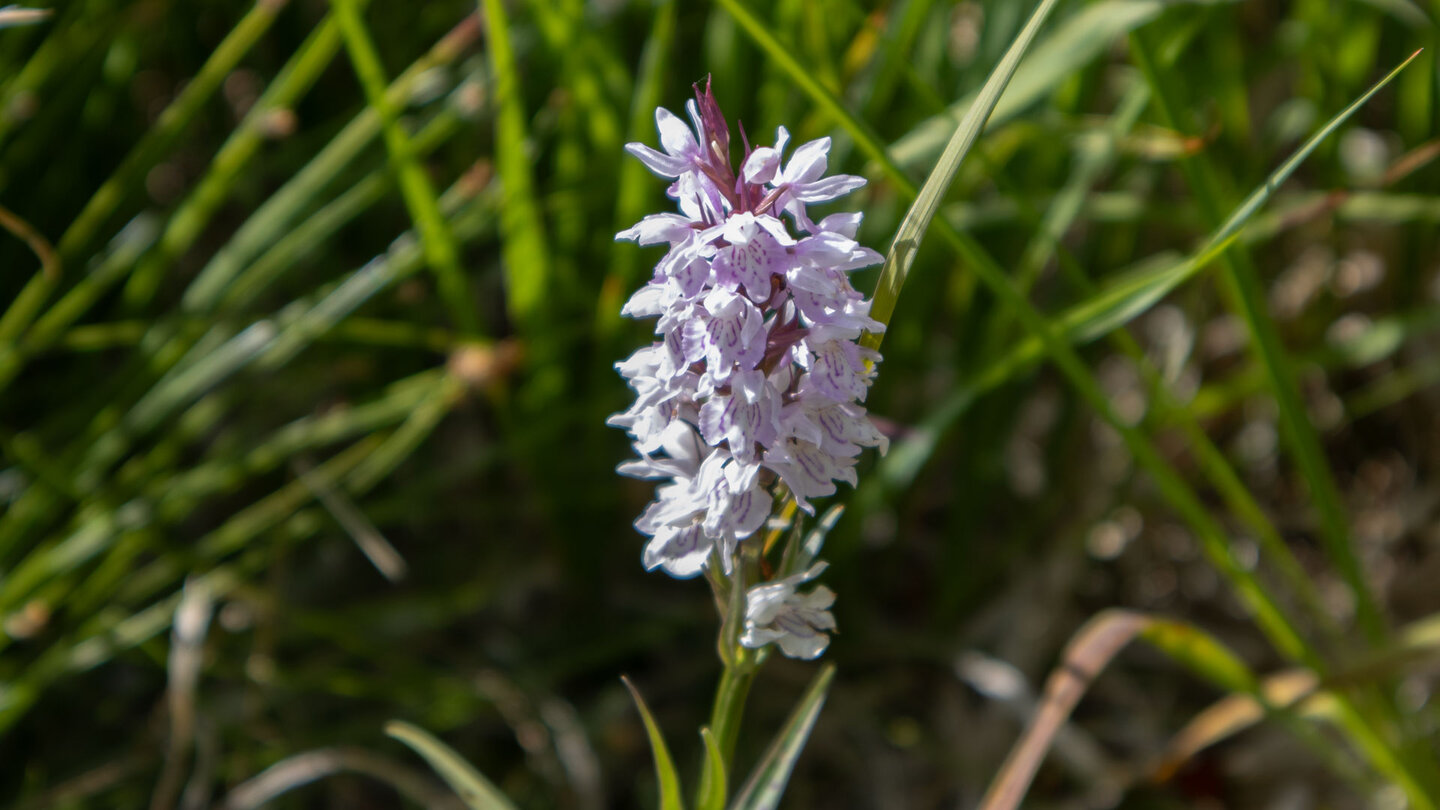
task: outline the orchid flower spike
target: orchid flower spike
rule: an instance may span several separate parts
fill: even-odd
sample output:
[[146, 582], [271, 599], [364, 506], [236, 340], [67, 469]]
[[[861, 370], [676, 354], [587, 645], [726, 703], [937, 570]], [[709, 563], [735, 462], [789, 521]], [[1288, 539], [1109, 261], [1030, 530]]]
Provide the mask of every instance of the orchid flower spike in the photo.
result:
[[[735, 570], [738, 546], [762, 526], [776, 504], [776, 486], [813, 516], [813, 499], [835, 494], [837, 480], [856, 485], [855, 461], [865, 446], [885, 451], [888, 441], [870, 421], [863, 404], [881, 355], [858, 344], [861, 334], [885, 328], [869, 316], [870, 302], [848, 281], [850, 271], [882, 263], [881, 255], [855, 241], [861, 213], [834, 214], [814, 223], [806, 206], [831, 201], [864, 185], [864, 178], [847, 175], [826, 176], [829, 138], [803, 143], [784, 159], [791, 134], [781, 126], [774, 147], [745, 148], [738, 173], [732, 164], [730, 130], [707, 82], [687, 105], [689, 122], [661, 107], [655, 114], [661, 150], [633, 142], [625, 149], [670, 184], [667, 191], [680, 212], [653, 214], [618, 234], [616, 239], [669, 246], [649, 282], [623, 306], [625, 316], [656, 319], [656, 340], [616, 366], [636, 394], [634, 404], [608, 421], [630, 433], [638, 459], [619, 465], [621, 474], [660, 480], [655, 499], [634, 524], [648, 538], [642, 564], [680, 578], [694, 577], [716, 562], [727, 576]], [[744, 645], [758, 647], [775, 642], [786, 656], [814, 658], [824, 650], [835, 621], [828, 611], [835, 595], [822, 585], [802, 596], [795, 588], [824, 570], [821, 562], [803, 573], [748, 588]]]

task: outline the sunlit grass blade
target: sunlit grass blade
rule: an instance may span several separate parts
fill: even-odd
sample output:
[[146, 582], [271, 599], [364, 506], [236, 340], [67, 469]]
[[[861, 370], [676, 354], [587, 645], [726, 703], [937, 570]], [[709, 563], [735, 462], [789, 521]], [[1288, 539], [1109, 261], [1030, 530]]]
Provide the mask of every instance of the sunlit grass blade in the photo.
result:
[[679, 777], [664, 737], [638, 690], [628, 678], [622, 676], [622, 681], [630, 693], [640, 715], [649, 740], [659, 786], [659, 810], [684, 810], [684, 805]]
[[[1334, 698], [1327, 690], [1388, 678], [1409, 668], [1431, 663], [1440, 649], [1440, 617], [1430, 616], [1399, 630], [1393, 645], [1350, 664], [1323, 681], [1308, 670], [1287, 670], [1265, 677], [1260, 685], [1260, 692], [1270, 704], [1279, 707], [1295, 706], [1299, 716], [1337, 720]], [[1187, 761], [1199, 752], [1257, 724], [1263, 718], [1264, 710], [1251, 694], [1230, 694], [1193, 717], [1170, 741], [1152, 768], [1154, 781], [1166, 781]]]
[[351, 473], [349, 485], [364, 492], [377, 485], [416, 450], [433, 432], [443, 419], [461, 400], [466, 392], [465, 382], [453, 375], [447, 375], [426, 400], [422, 401], [398, 428], [363, 462]]
[[[382, 120], [375, 106], [366, 106], [299, 171], [257, 209], [196, 275], [184, 294], [181, 307], [190, 312], [207, 312], [227, 293], [232, 282], [257, 256], [294, 233], [294, 220], [380, 133]], [[454, 63], [479, 36], [478, 20], [472, 15], [465, 18], [389, 85], [385, 97], [396, 110], [404, 107], [433, 69]], [[457, 102], [452, 98], [441, 113], [413, 138], [411, 145], [417, 160], [438, 145], [432, 132], [442, 117], [453, 119]], [[387, 183], [392, 176], [388, 171], [383, 173]]]
[[228, 790], [222, 802], [214, 806], [218, 810], [260, 810], [274, 806], [275, 801], [286, 794], [320, 780], [346, 772], [362, 775], [379, 783], [387, 785], [412, 805], [427, 808], [450, 806], [453, 796], [447, 788], [436, 786], [428, 774], [362, 748], [350, 746], [335, 746], [306, 750], [284, 758]]
[[[199, 395], [253, 362], [274, 369], [321, 335], [350, 309], [397, 279], [419, 269], [419, 250], [413, 241], [401, 240], [396, 253], [378, 259], [307, 308], [294, 309], [274, 322], [265, 318], [227, 341], [225, 332], [212, 330], [214, 346], [198, 345], [189, 362], [181, 362], [124, 415], [117, 427], [97, 434], [87, 445], [76, 477], [86, 488], [98, 486], [112, 463], [124, 455], [139, 436]], [[130, 530], [125, 517], [109, 514], [55, 546], [48, 544], [30, 556], [5, 581], [0, 593], [6, 599], [16, 599], [64, 569], [71, 569], [103, 551], [120, 531]], [[383, 446], [385, 462], [368, 465], [364, 488], [368, 488], [416, 447], [448, 406], [437, 413], [430, 407], [416, 409], [408, 426]], [[469, 232], [474, 218], [462, 217], [456, 221], [461, 232]], [[453, 404], [458, 394], [452, 390], [442, 401]], [[146, 511], [126, 512], [131, 517]]]
[[515, 805], [492, 783], [451, 748], [423, 729], [402, 721], [390, 721], [385, 728], [386, 734], [402, 742], [423, 758], [471, 810], [516, 810]]
[[[232, 339], [217, 327], [211, 331], [214, 347], [200, 346], [190, 348], [185, 358], [168, 362], [169, 371], [123, 416], [118, 431], [102, 422], [89, 443], [78, 472], [78, 479], [94, 485], [143, 433], [153, 429], [160, 421], [204, 391], [252, 364], [266, 370], [278, 369], [328, 331], [361, 304], [394, 283], [420, 270], [423, 256], [411, 232], [396, 239], [390, 250], [334, 285], [329, 285], [314, 295], [297, 301], [272, 318], [261, 318]], [[449, 191], [443, 203], [448, 211], [459, 207], [453, 223], [457, 233], [467, 237], [476, 231], [487, 204], [467, 197], [471, 189], [463, 186]]]
[[[379, 202], [393, 189], [394, 177], [387, 169], [374, 170], [302, 221], [290, 224], [289, 230], [263, 246], [263, 251], [242, 269], [227, 261], [206, 266], [221, 268], [216, 274], [205, 278], [207, 284], [203, 289], [194, 285], [187, 291], [186, 302], [199, 311], [207, 311], [211, 306], [228, 311], [241, 311], [253, 304], [258, 297], [291, 268], [322, 251], [338, 231]], [[426, 155], [461, 129], [462, 120], [447, 109], [438, 114], [422, 129], [413, 142], [418, 157]], [[190, 290], [198, 293], [192, 300], [189, 295]], [[237, 275], [226, 277], [233, 270]]]
[[[211, 161], [206, 173], [170, 218], [157, 246], [138, 263], [123, 291], [123, 300], [128, 309], [137, 310], [152, 299], [170, 265], [194, 244], [266, 139], [271, 117], [276, 111], [287, 109], [306, 94], [333, 60], [341, 45], [340, 34], [333, 16], [326, 16], [316, 27], [251, 108]], [[362, 5], [369, 0], [355, 0]]]
[[822, 708], [835, 672], [834, 664], [825, 664], [815, 677], [741, 790], [731, 806], [731, 810], [774, 810], [779, 804], [796, 761], [808, 740]]
[[702, 728], [701, 733], [705, 754], [699, 790], [695, 803], [697, 810], [724, 810], [727, 797], [727, 776], [725, 762], [713, 735], [708, 728]]
[[[657, 8], [641, 59], [635, 93], [629, 113], [627, 136], [633, 143], [649, 138], [654, 126], [655, 110], [660, 104], [668, 71], [668, 57], [674, 40], [678, 2], [670, 0]], [[596, 311], [596, 330], [602, 335], [613, 333], [622, 320], [620, 313], [621, 305], [634, 276], [639, 253], [629, 247], [616, 246], [610, 250], [610, 269], [600, 289]], [[614, 230], [618, 232], [638, 222], [647, 210], [653, 175], [637, 160], [624, 160], [620, 167], [615, 202]]]
[[38, 24], [48, 19], [54, 11], [47, 9], [25, 8], [12, 5], [10, 6], [0, 7], [0, 29]]
[[80, 258], [97, 233], [110, 220], [121, 204], [143, 184], [145, 174], [173, 148], [206, 103], [270, 26], [283, 5], [273, 0], [257, 0], [249, 12], [238, 22], [176, 99], [166, 107], [154, 124], [124, 159], [117, 170], [94, 194], [66, 230], [59, 244], [59, 250], [66, 259]]
[[[1072, 342], [1086, 343], [1121, 327], [1149, 309], [1175, 289], [1210, 265], [1232, 244], [1246, 224], [1311, 153], [1348, 118], [1398, 74], [1408, 59], [1316, 132], [1253, 191], [1209, 238], [1198, 252], [1183, 260], [1136, 272], [1052, 317]], [[918, 471], [940, 435], [979, 394], [999, 386], [1041, 358], [1045, 352], [1042, 339], [1031, 334], [950, 394], [912, 437], [900, 441], [880, 464], [879, 477], [895, 486], [904, 486]]]
[[[1009, 120], [1053, 90], [1064, 80], [1099, 56], [1118, 38], [1156, 18], [1164, 8], [1164, 3], [1153, 0], [1106, 0], [1085, 6], [1056, 25], [1053, 31], [1033, 46], [1031, 57], [1015, 71], [1009, 90], [995, 106], [991, 118], [996, 124]], [[921, 123], [890, 146], [889, 154], [896, 163], [907, 168], [926, 163], [938, 154], [972, 107], [981, 100], [981, 92], [966, 96], [941, 114]]]
[[[171, 626], [181, 595], [176, 592], [138, 612], [118, 619], [109, 614], [93, 622], [89, 632], [82, 632], [78, 639], [66, 639], [50, 646], [34, 664], [0, 690], [0, 731], [9, 730], [39, 700], [45, 688], [64, 675], [86, 671], [104, 663], [121, 651], [131, 649], [163, 633]], [[229, 568], [217, 568], [200, 577], [199, 582], [217, 598], [221, 598], [237, 584], [235, 572]]]
[[361, 16], [361, 0], [335, 0], [333, 6], [345, 45], [370, 107], [378, 116], [389, 159], [395, 170], [403, 199], [419, 234], [426, 262], [435, 274], [440, 295], [459, 329], [470, 336], [479, 334], [480, 324], [473, 295], [459, 262], [459, 254], [455, 239], [442, 215], [434, 187], [417, 160], [411, 139], [398, 120], [398, 110], [387, 88], [389, 83], [370, 34]]
[[[393, 188], [393, 175], [385, 169], [376, 169], [301, 221], [265, 248], [263, 252], [226, 284], [222, 298], [212, 304], [223, 311], [247, 311], [272, 284], [285, 277], [285, 272], [323, 251], [340, 230], [383, 199]], [[421, 131], [414, 141], [417, 154], [425, 155], [456, 133], [462, 127], [462, 119], [447, 110], [437, 114]], [[483, 190], [463, 179], [458, 185], [469, 191]], [[196, 300], [196, 306], [205, 307], [213, 303], [205, 295]], [[454, 197], [455, 186], [447, 194]], [[473, 239], [473, 233], [464, 236]]]
[[[1096, 677], [1129, 642], [1139, 637], [1193, 672], [1227, 691], [1258, 695], [1258, 681], [1242, 661], [1212, 637], [1189, 624], [1125, 610], [1108, 610], [1091, 619], [1074, 635], [1048, 679], [1038, 709], [992, 781], [979, 806], [982, 810], [1011, 810], [1018, 807], [1059, 730]], [[1287, 725], [1323, 756], [1332, 750], [1307, 727], [1287, 720]]]
[[18, 371], [27, 355], [40, 351], [94, 304], [114, 282], [123, 276], [140, 256], [154, 244], [160, 227], [154, 217], [142, 215], [131, 222], [117, 235], [106, 252], [95, 258], [89, 271], [37, 320], [19, 345], [0, 346], [0, 389], [4, 388]]
[[[447, 408], [456, 398], [454, 380], [434, 370], [394, 383], [383, 397], [344, 411], [299, 419], [281, 428], [241, 458], [216, 457], [180, 473], [170, 474], [154, 462], [147, 464], [149, 478], [129, 513], [130, 525], [119, 528], [102, 513], [60, 545], [67, 548], [52, 555], [64, 565], [51, 574], [72, 571], [81, 560], [78, 543], [100, 548], [111, 543], [121, 528], [132, 530], [174, 526], [210, 498], [234, 491], [246, 481], [272, 470], [304, 451], [365, 434], [373, 434], [404, 418], [407, 424], [428, 419], [438, 404]], [[309, 482], [293, 482], [272, 496], [239, 513], [218, 530], [198, 542], [198, 560], [213, 560], [232, 552], [245, 539], [265, 530], [276, 518], [297, 510], [319, 490], [337, 486], [335, 482], [345, 475], [344, 491], [360, 496], [377, 483], [376, 470], [383, 474], [399, 463], [416, 444], [414, 428], [401, 428], [386, 435], [373, 435], [308, 474]], [[162, 560], [131, 578], [127, 585], [140, 588], [127, 596], [142, 599], [180, 573], [169, 560]], [[178, 422], [182, 435], [191, 438], [210, 424], [203, 401]], [[4, 602], [22, 598], [24, 579], [13, 579], [0, 587]]]
[[[889, 322], [910, 267], [942, 199], [961, 163], [979, 136], [1030, 44], [1056, 4], [1056, 0], [1041, 0], [1025, 26], [982, 86], [974, 102], [970, 105], [900, 225], [888, 251], [872, 301], [870, 316], [884, 325]], [[876, 349], [880, 343], [884, 333], [870, 333], [863, 338], [862, 343]]]
[[552, 289], [552, 265], [528, 155], [526, 116], [521, 95], [521, 78], [511, 43], [508, 19], [501, 0], [479, 0], [485, 18], [491, 70], [494, 82], [494, 103], [496, 111], [495, 156], [498, 177], [503, 188], [503, 198], [500, 205], [501, 256], [506, 280], [507, 309], [511, 318], [527, 333], [540, 328], [538, 320]]
[[[1273, 321], [1257, 274], [1242, 251], [1232, 250], [1221, 254], [1225, 285], [1245, 320], [1251, 339], [1249, 343], [1269, 376], [1269, 387], [1279, 407], [1281, 430], [1308, 489], [1320, 520], [1320, 534], [1326, 552], [1350, 588], [1362, 628], [1373, 643], [1386, 635], [1385, 622], [1350, 541], [1350, 532], [1341, 497], [1318, 436], [1301, 399], [1295, 370]], [[1178, 91], [1169, 73], [1158, 71], [1144, 37], [1133, 37], [1135, 57], [1156, 95], [1157, 106], [1166, 125], [1188, 130], [1187, 122], [1181, 121], [1176, 99]], [[1277, 170], [1264, 188], [1273, 189], [1330, 133], [1419, 56], [1416, 51], [1327, 124]], [[1209, 219], [1219, 221], [1218, 172], [1207, 155], [1201, 153], [1181, 160], [1200, 207]], [[1222, 225], [1216, 240], [1229, 239], [1264, 201], [1264, 197], [1254, 193]]]

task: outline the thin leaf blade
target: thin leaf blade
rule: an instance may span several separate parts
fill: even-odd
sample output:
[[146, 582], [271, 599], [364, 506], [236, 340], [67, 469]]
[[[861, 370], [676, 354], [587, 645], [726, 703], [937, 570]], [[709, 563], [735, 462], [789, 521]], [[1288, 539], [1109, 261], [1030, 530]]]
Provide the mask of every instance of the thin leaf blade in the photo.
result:
[[392, 721], [385, 726], [386, 734], [404, 743], [424, 759], [472, 810], [517, 810], [514, 804], [492, 783], [452, 749], [423, 729], [402, 721]]
[[724, 810], [727, 794], [727, 775], [725, 762], [713, 733], [708, 727], [700, 729], [705, 749], [705, 758], [703, 766], [700, 791], [696, 802], [697, 810]]
[[822, 708], [835, 672], [834, 665], [827, 664], [814, 678], [779, 734], [776, 737], [733, 804], [730, 810], [773, 810], [777, 807], [797, 759], [807, 741]]
[[[921, 241], [937, 211], [941, 200], [964, 159], [983, 130], [988, 119], [1013, 76], [1024, 54], [1058, 0], [1042, 0], [1025, 26], [982, 86], [973, 104], [969, 107], [942, 154], [901, 223], [889, 250], [872, 300], [871, 317], [882, 323], [888, 323]], [[869, 333], [862, 339], [869, 348], [878, 348], [883, 333]]]
[[662, 733], [638, 690], [628, 678], [622, 676], [621, 680], [629, 691], [641, 716], [651, 745], [660, 791], [660, 810], [683, 810], [684, 806], [680, 782], [676, 768]]

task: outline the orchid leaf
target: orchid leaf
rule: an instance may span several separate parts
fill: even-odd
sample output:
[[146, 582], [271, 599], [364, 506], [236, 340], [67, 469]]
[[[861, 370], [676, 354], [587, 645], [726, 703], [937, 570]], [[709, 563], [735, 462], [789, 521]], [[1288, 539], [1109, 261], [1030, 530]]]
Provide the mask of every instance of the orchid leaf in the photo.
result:
[[650, 742], [660, 790], [660, 810], [683, 810], [684, 806], [678, 773], [662, 733], [638, 690], [628, 678], [622, 676], [622, 681], [630, 693], [640, 714]]
[[774, 810], [778, 805], [796, 761], [809, 737], [822, 708], [835, 671], [834, 666], [826, 664], [814, 678], [779, 734], [775, 738], [732, 805], [730, 810]]
[[404, 743], [428, 762], [431, 766], [471, 810], [516, 810], [515, 806], [503, 793], [452, 749], [423, 729], [402, 721], [390, 721], [385, 729], [388, 735]]

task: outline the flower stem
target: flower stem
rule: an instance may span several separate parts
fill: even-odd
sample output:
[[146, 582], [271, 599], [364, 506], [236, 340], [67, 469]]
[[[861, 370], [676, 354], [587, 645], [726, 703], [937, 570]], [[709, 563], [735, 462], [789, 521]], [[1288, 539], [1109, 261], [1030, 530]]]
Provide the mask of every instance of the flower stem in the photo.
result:
[[727, 766], [732, 757], [738, 734], [739, 724], [754, 674], [754, 669], [747, 660], [738, 666], [726, 667], [723, 671], [713, 706], [710, 726]]
[[[727, 775], [732, 772], [732, 760], [746, 700], [757, 666], [753, 653], [742, 648], [737, 653], [735, 662], [725, 664], [714, 700], [709, 728], [718, 748], [724, 768], [723, 773]], [[711, 776], [709, 769], [704, 769], [698, 796], [710, 795], [713, 788], [708, 782]]]

